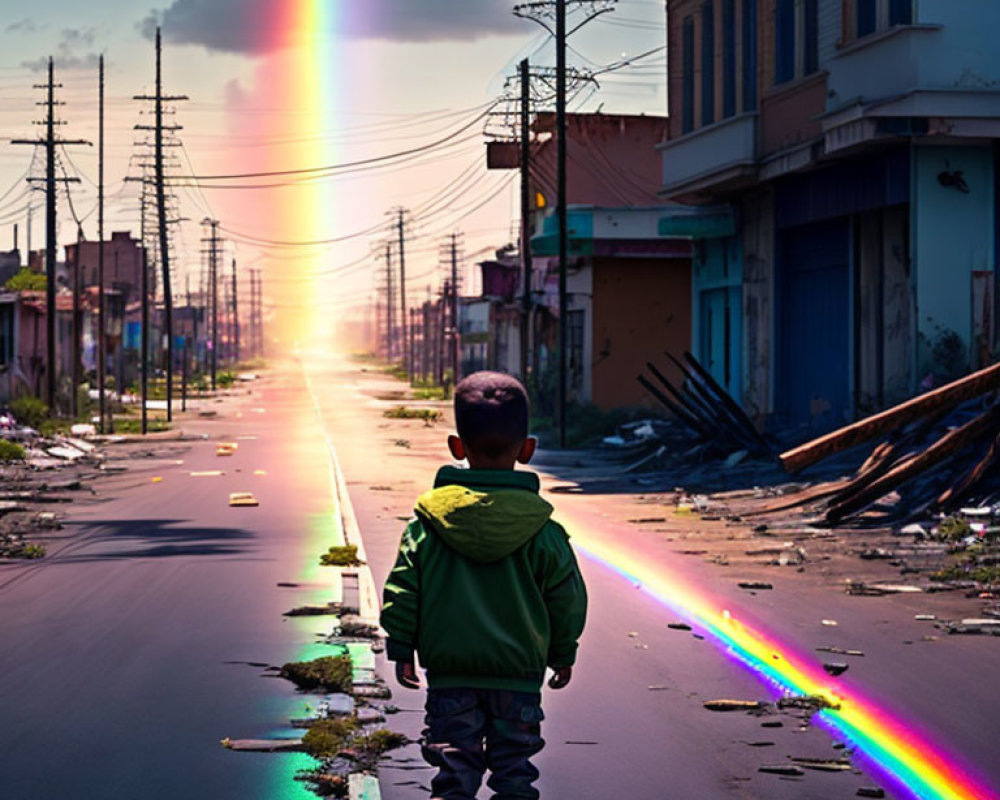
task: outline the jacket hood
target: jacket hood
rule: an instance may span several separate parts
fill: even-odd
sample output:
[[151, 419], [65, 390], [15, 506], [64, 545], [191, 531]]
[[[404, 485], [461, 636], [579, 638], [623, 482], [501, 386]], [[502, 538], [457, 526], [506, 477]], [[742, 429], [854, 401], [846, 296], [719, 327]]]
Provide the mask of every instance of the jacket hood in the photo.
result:
[[551, 517], [554, 508], [534, 492], [523, 488], [475, 488], [458, 484], [441, 485], [423, 495], [417, 501], [416, 512], [449, 546], [473, 561], [487, 563], [498, 561], [516, 550], [537, 534]]

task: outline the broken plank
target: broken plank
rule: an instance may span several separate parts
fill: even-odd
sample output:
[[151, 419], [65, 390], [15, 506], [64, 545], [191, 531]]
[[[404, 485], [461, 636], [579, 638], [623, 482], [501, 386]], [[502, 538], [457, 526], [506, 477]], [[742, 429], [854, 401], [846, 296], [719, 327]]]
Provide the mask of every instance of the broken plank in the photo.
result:
[[797, 472], [833, 454], [862, 443], [929, 414], [952, 408], [963, 402], [984, 394], [1000, 386], [1000, 362], [932, 391], [925, 393], [884, 411], [866, 418], [782, 453], [779, 458], [783, 467], [790, 473]]
[[867, 507], [899, 486], [933, 466], [972, 442], [996, 430], [1000, 420], [1000, 406], [994, 406], [983, 414], [960, 427], [947, 433], [918, 455], [902, 464], [895, 467], [883, 476], [857, 491], [854, 495], [832, 506], [825, 514], [827, 522], [834, 524]]

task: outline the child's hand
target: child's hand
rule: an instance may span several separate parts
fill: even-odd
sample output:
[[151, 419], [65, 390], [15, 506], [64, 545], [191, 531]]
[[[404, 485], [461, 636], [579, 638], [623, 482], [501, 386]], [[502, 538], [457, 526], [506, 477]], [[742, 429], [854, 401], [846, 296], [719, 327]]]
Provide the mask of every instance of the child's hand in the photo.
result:
[[572, 666], [555, 669], [554, 673], [548, 682], [548, 686], [553, 689], [562, 689], [570, 683], [572, 676]]
[[420, 689], [420, 684], [414, 663], [411, 661], [396, 661], [396, 679], [403, 687], [411, 689]]

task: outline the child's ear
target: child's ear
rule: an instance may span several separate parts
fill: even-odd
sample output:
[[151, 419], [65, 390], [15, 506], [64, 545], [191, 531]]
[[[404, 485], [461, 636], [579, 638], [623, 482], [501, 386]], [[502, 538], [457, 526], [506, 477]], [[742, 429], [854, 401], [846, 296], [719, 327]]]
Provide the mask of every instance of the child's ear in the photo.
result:
[[536, 437], [528, 437], [523, 442], [516, 459], [518, 463], [525, 464], [529, 463], [531, 459], [534, 455], [537, 448], [538, 441]]
[[449, 435], [448, 440], [448, 446], [453, 458], [457, 461], [461, 461], [466, 458], [466, 454], [463, 442], [459, 436], [455, 435]]

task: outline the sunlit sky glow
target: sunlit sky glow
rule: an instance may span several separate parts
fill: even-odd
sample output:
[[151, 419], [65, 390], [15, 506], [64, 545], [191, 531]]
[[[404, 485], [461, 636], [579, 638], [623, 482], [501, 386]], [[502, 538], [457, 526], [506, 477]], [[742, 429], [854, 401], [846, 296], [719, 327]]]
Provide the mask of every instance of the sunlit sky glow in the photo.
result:
[[[424, 145], [467, 125], [502, 93], [505, 79], [523, 56], [550, 66], [555, 55], [548, 34], [536, 24], [515, 18], [507, 0], [424, 0], [399, 6], [399, 1], [237, 0], [98, 0], [89, 4], [51, 0], [32, 6], [1, 0], [5, 47], [0, 59], [0, 138], [35, 135], [38, 68], [49, 54], [56, 56], [66, 137], [96, 139], [96, 53], [104, 52], [108, 61], [107, 142], [108, 230], [138, 229], [137, 186], [121, 182], [130, 169], [141, 109], [131, 96], [152, 90], [154, 48], [141, 29], [153, 11], [163, 11], [165, 90], [192, 98], [176, 108], [185, 150], [175, 150], [178, 171], [198, 175], [292, 169], [361, 160]], [[177, 240], [178, 287], [183, 289], [188, 273], [195, 288], [200, 260], [200, 220], [211, 215], [232, 231], [281, 242], [337, 239], [387, 224], [387, 212], [398, 205], [414, 210], [408, 247], [408, 291], [415, 299], [438, 287], [440, 241], [449, 233], [462, 232], [467, 263], [508, 242], [517, 220], [516, 187], [510, 174], [485, 171], [481, 121], [444, 148], [378, 168], [279, 187], [252, 189], [183, 187], [178, 192], [184, 222]], [[368, 255], [385, 237], [378, 231], [324, 247], [262, 247], [247, 241], [231, 242], [227, 255], [264, 269], [268, 300], [295, 322], [289, 336], [320, 333], [337, 313], [370, 297], [372, 261]], [[617, 10], [596, 20], [573, 37], [572, 64], [599, 66], [663, 45], [663, 8], [661, 0], [621, 0]], [[580, 109], [659, 114], [665, 113], [665, 60], [660, 52], [637, 67], [602, 79], [600, 91], [582, 94], [575, 105]], [[33, 249], [42, 248], [41, 194], [28, 195], [21, 178], [31, 163], [31, 148], [0, 146], [0, 192], [13, 189], [0, 203], [0, 247], [10, 247], [13, 223], [19, 222], [24, 250], [28, 199], [34, 197]], [[96, 238], [95, 189], [97, 170], [95, 148], [72, 148], [69, 156], [86, 180], [72, 191], [87, 237]], [[76, 236], [66, 201], [60, 202], [60, 244]]]

